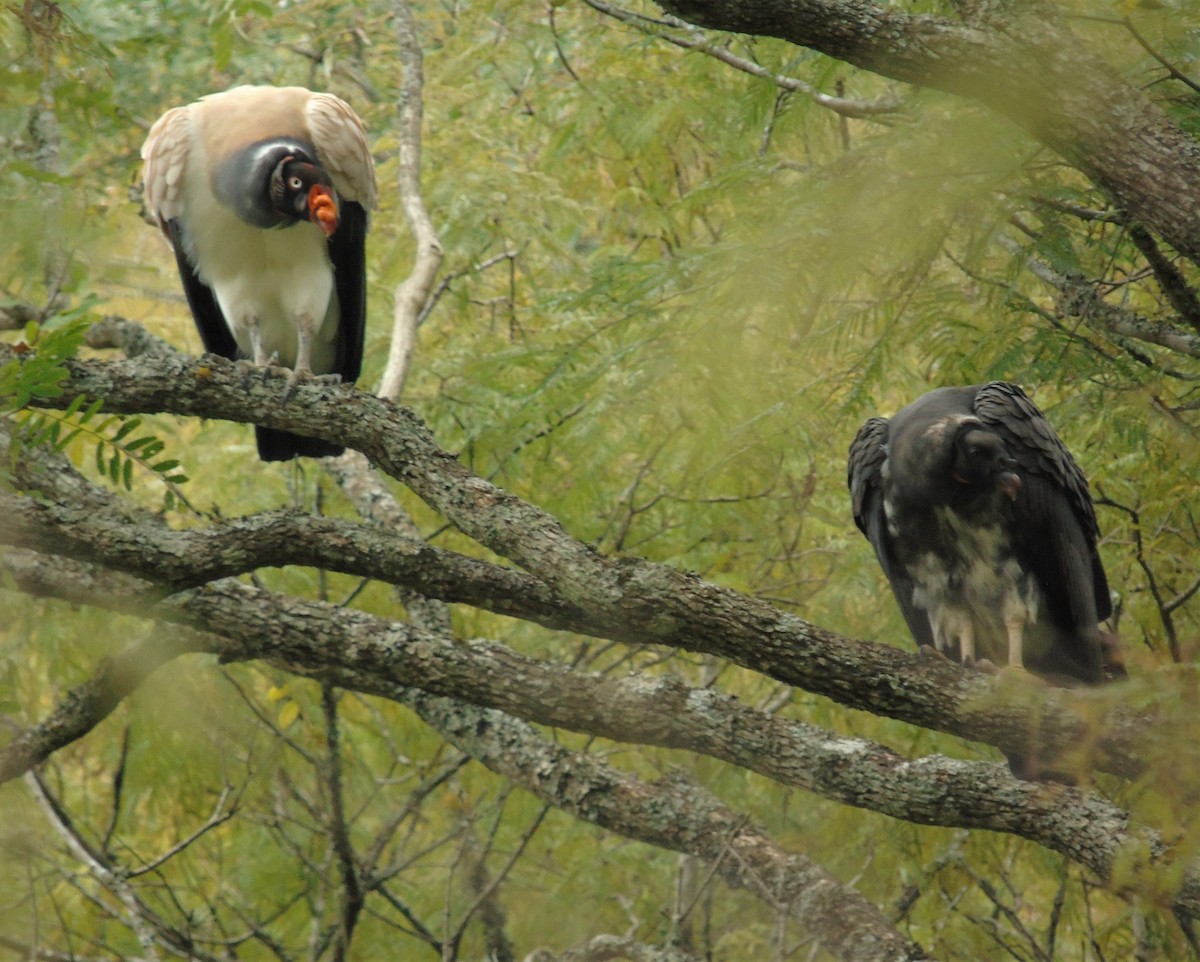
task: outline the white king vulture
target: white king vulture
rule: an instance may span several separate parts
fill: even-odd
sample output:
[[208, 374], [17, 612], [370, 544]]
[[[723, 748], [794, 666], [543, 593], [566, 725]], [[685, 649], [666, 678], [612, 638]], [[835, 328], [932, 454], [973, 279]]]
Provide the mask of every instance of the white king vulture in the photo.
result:
[[[153, 126], [142, 149], [146, 204], [173, 246], [189, 306], [206, 350], [230, 359], [247, 358], [260, 365], [275, 363], [292, 369], [292, 381], [307, 375], [331, 375], [352, 383], [360, 374], [365, 330], [365, 235], [376, 196], [375, 170], [361, 121], [344, 100], [298, 87], [241, 86], [168, 111]], [[263, 460], [286, 460], [299, 455], [318, 457], [342, 453], [339, 445], [261, 426], [256, 431], [259, 454]]]
[[[1022, 666], [1058, 685], [1097, 684], [1124, 673], [1115, 638], [1099, 625], [1112, 611], [1106, 576], [1097, 549], [1098, 528], [1087, 480], [1047, 420], [1019, 386], [1000, 381], [978, 386], [939, 388], [923, 396], [888, 419], [870, 418], [859, 430], [850, 449], [848, 479], [855, 522], [872, 545], [916, 642], [966, 663], [985, 660], [999, 666]], [[1021, 774], [1019, 758], [1010, 757], [1014, 772]]]

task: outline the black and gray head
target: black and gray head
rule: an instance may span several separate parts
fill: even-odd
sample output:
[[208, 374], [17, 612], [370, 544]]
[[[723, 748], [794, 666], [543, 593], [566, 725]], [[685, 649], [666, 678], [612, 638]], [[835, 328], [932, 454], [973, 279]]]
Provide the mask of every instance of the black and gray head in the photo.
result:
[[313, 145], [297, 138], [272, 138], [253, 144], [228, 156], [216, 165], [213, 180], [214, 192], [219, 200], [231, 207], [241, 219], [254, 226], [267, 229], [291, 226], [300, 222], [313, 219], [311, 202], [314, 192], [333, 195], [333, 186], [329, 174], [319, 162]]
[[1017, 462], [1009, 453], [1002, 439], [977, 422], [965, 421], [954, 436], [949, 476], [951, 481], [963, 488], [962, 494], [972, 497], [998, 490], [1010, 500], [1015, 500], [1022, 482], [1017, 472]]

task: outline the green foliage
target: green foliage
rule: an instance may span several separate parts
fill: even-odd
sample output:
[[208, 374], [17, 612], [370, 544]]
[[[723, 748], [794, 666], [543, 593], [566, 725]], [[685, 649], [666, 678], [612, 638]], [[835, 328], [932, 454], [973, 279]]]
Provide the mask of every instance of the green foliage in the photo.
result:
[[[123, 486], [126, 491], [131, 491], [135, 466], [152, 475], [165, 488], [164, 509], [170, 511], [181, 505], [198, 514], [179, 486], [191, 480], [180, 469], [181, 463], [178, 458], [170, 457], [158, 461], [167, 444], [154, 434], [136, 434], [142, 423], [140, 418], [113, 417], [105, 420], [88, 431], [96, 442], [95, 461], [97, 472], [115, 485]], [[86, 418], [81, 418], [77, 431], [87, 430]], [[107, 438], [105, 431], [115, 425], [117, 431]]]
[[62, 384], [69, 376], [65, 361], [76, 356], [91, 320], [91, 316], [77, 316], [58, 325], [43, 327], [35, 322], [29, 322], [24, 329], [24, 340], [18, 347], [17, 356], [0, 368], [0, 416], [10, 416], [15, 412], [26, 408], [34, 398], [55, 398], [63, 393]]
[[32, 321], [27, 324], [15, 357], [0, 367], [0, 418], [12, 422], [10, 457], [15, 458], [24, 446], [47, 446], [59, 452], [68, 452], [76, 440], [87, 439], [95, 443], [94, 459], [98, 474], [114, 485], [132, 491], [135, 466], [154, 477], [165, 489], [164, 506], [167, 511], [182, 505], [195, 512], [180, 486], [189, 480], [178, 458], [160, 458], [167, 444], [152, 433], [138, 433], [143, 420], [116, 415], [100, 418], [103, 400], [77, 396], [62, 411], [29, 408], [35, 398], [56, 398], [63, 393], [62, 384], [70, 374], [66, 363], [77, 355], [88, 328], [94, 321], [94, 299], [87, 299], [76, 309], [58, 316], [43, 326]]
[[[494, 1], [416, 5], [426, 83], [423, 189], [446, 254], [442, 291], [425, 324], [406, 398], [471, 468], [544, 507], [601, 549], [665, 561], [775, 602], [842, 633], [910, 644], [873, 555], [850, 521], [844, 478], [846, 447], [865, 416], [890, 413], [932, 386], [1004, 378], [1024, 383], [1076, 453], [1102, 501], [1103, 550], [1136, 676], [1197, 655], [1195, 478], [1200, 472], [1193, 361], [1057, 315], [1051, 291], [1026, 270], [1029, 260], [1105, 282], [1113, 300], [1152, 318], [1170, 313], [1121, 225], [1071, 213], [1106, 208], [1090, 184], [1003, 122], [934, 91], [904, 91], [905, 112], [881, 122], [845, 118], [697, 52], [683, 52], [579, 5]], [[384, 194], [369, 240], [370, 317], [363, 387], [383, 372], [393, 287], [408, 271], [412, 248], [395, 191], [397, 59], [390, 3], [95, 2], [60, 5], [66, 16], [51, 42], [31, 37], [11, 4], [1, 13], [0, 184], [15, 203], [0, 212], [0, 286], [5, 300], [47, 304], [59, 293], [76, 298], [78, 318], [27, 333], [30, 351], [0, 371], [1, 416], [127, 491], [140, 471], [165, 487], [168, 508], [181, 503], [186, 459], [190, 498], [232, 516], [295, 501], [339, 514], [350, 510], [303, 465], [282, 469], [256, 462], [248, 428], [223, 424], [163, 425], [106, 416], [94, 400], [33, 414], [28, 401], [56, 393], [96, 296], [188, 351], [199, 351], [167, 252], [136, 210], [137, 148], [162, 110], [235, 82], [302, 83], [343, 94], [368, 121]], [[114, 820], [118, 850], [131, 864], [163, 852], [205, 823], [224, 787], [231, 787], [238, 816], [209, 831], [153, 873], [155, 910], [207, 933], [244, 930], [246, 911], [295, 955], [336, 916], [324, 711], [318, 684], [261, 666], [220, 667], [201, 657], [169, 665], [85, 742], [57, 753], [50, 768], [67, 806], [96, 837]], [[1057, 959], [1131, 958], [1135, 927], [1164, 958], [1181, 946], [1169, 918], [1148, 906], [1140, 916], [1038, 847], [1011, 839], [897, 824], [680, 753], [639, 751], [557, 735], [650, 777], [678, 767], [888, 908], [917, 891], [900, 924], [942, 958], [1010, 959], [1000, 941], [1014, 930], [980, 879], [1042, 940], [1061, 890]], [[490, 840], [494, 870], [537, 817], [538, 803], [457, 756], [404, 709], [376, 699], [343, 696], [339, 704], [345, 799], [359, 851], [395, 823], [381, 856], [393, 895], [429, 926], [460, 915], [474, 899], [462, 881], [464, 852]], [[552, 813], [501, 891], [520, 952], [630, 928], [647, 941], [666, 940], [679, 860]], [[831, 729], [877, 739], [904, 753], [998, 759], [990, 749], [857, 713], [705, 660], [595, 643], [462, 608], [454, 611], [455, 630], [599, 672], [666, 672]], [[127, 643], [139, 623], [5, 595], [0, 640], [0, 699], [23, 726], [44, 717], [62, 692]], [[0, 792], [0, 891], [31, 892], [47, 919], [124, 957], [143, 954], [127, 929], [98, 911], [90, 888], [17, 785]], [[724, 49], [768, 70], [865, 100], [897, 93], [878, 79], [779, 42], [723, 36]], [[784, 956], [793, 945], [763, 903], [720, 887], [709, 912], [717, 958]], [[1185, 800], [1198, 787], [1165, 758], [1124, 800], [1190, 852], [1200, 846]], [[404, 611], [387, 588], [291, 567], [255, 575], [267, 587], [400, 618]], [[1173, 9], [1143, 24], [1150, 40], [1190, 70], [1199, 50], [1194, 12]], [[357, 935], [358, 958], [435, 955], [417, 936], [370, 916]], [[31, 114], [49, 104], [60, 125], [57, 164], [42, 162]], [[401, 491], [421, 529], [447, 548], [479, 550]], [[1162, 78], [1156, 62], [1124, 43], [1120, 57], [1137, 83]], [[1183, 125], [1200, 128], [1193, 96], [1162, 96]], [[1182, 685], [1176, 710], [1194, 712], [1199, 697]], [[0, 932], [25, 939], [22, 920], [8, 913]], [[268, 957], [267, 947], [248, 945], [238, 957]], [[469, 927], [462, 958], [482, 945]], [[1161, 686], [1132, 696], [1163, 702]]]

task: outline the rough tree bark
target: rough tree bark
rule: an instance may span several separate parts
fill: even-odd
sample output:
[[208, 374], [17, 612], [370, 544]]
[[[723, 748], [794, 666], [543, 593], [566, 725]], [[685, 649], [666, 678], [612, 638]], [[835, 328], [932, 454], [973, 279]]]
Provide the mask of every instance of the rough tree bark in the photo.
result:
[[[930, 759], [910, 763], [878, 745], [753, 711], [728, 697], [661, 679], [612, 679], [533, 660], [492, 643], [455, 644], [430, 631], [244, 586], [228, 577], [265, 564], [300, 561], [388, 581], [443, 600], [464, 602], [568, 631], [711, 652], [861, 708], [1016, 748], [1036, 717], [1049, 743], [1095, 742], [1097, 763], [1123, 775], [1141, 771], [1150, 752], [1145, 728], [1132, 718], [1101, 735], [1086, 716], [1097, 708], [1088, 695], [1020, 688], [997, 700], [994, 680], [884, 646], [839, 638], [769, 606], [662, 566], [604, 557], [573, 539], [551, 517], [468, 472], [435, 444], [412, 414], [368, 395], [304, 384], [290, 404], [282, 403], [282, 383], [252, 385], [249, 398], [236, 365], [157, 354], [134, 362], [79, 362], [60, 406], [81, 390], [106, 393], [114, 410], [162, 409], [259, 420], [280, 427], [315, 427], [368, 450], [379, 467], [402, 479], [481, 543], [524, 563], [524, 573], [343, 522], [270, 513], [179, 533], [85, 481], [62, 463], [21, 474], [22, 483], [51, 497], [4, 496], [0, 540], [52, 555], [15, 551], [6, 558], [7, 571], [25, 591], [147, 616], [196, 630], [161, 648], [123, 654], [42, 724], [13, 741], [0, 756], [0, 772], [11, 778], [86, 731], [159, 662], [190, 650], [212, 651], [227, 660], [264, 659], [323, 682], [397, 699], [415, 687], [543, 723], [623, 740], [697, 750], [841, 801], [923, 823], [979, 827], [1019, 834], [1061, 852], [1108, 879], [1118, 863], [1162, 871], [1173, 857], [1160, 838], [1096, 794], [1017, 782], [999, 766]], [[1200, 914], [1200, 875], [1187, 868], [1173, 907], [1188, 918]]]
[[[920, 659], [892, 646], [843, 638], [771, 606], [673, 569], [628, 558], [607, 558], [572, 537], [552, 516], [471, 473], [437, 444], [412, 412], [358, 392], [319, 383], [301, 385], [288, 400], [276, 382], [246, 385], [239, 366], [210, 357], [194, 360], [176, 356], [105, 362], [75, 362], [64, 394], [48, 403], [65, 408], [76, 395], [105, 398], [108, 411], [131, 414], [152, 411], [247, 421], [345, 440], [480, 544], [523, 567], [539, 584], [526, 600], [519, 594], [480, 599], [496, 586], [473, 586], [470, 600], [554, 628], [614, 638], [628, 643], [659, 644], [712, 654], [853, 707], [992, 744], [1007, 751], [1027, 751], [1033, 734], [1049, 756], [1061, 755], [1082, 743], [1094, 748], [1094, 767], [1130, 778], [1145, 770], [1150, 760], [1137, 730], [1148, 723], [1118, 709], [1104, 712], [1104, 693], [1016, 688], [999, 692], [991, 680], [941, 660]], [[336, 571], [336, 544], [319, 549]], [[135, 548], [124, 562], [141, 570]], [[76, 540], [76, 550], [85, 552], [98, 545]], [[1103, 734], [1097, 736], [1096, 713], [1104, 715]], [[15, 355], [0, 348], [0, 363]], [[488, 578], [513, 579], [513, 575], [491, 573]], [[366, 573], [360, 563], [350, 573]], [[60, 544], [71, 538], [60, 531]]]

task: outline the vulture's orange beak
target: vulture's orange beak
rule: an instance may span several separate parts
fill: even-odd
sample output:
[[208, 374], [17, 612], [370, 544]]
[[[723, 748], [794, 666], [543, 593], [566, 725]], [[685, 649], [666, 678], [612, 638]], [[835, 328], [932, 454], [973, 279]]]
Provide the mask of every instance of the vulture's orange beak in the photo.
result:
[[332, 192], [327, 186], [316, 184], [310, 188], [307, 201], [309, 212], [309, 219], [318, 225], [327, 237], [331, 236], [337, 229], [339, 217], [337, 205]]

